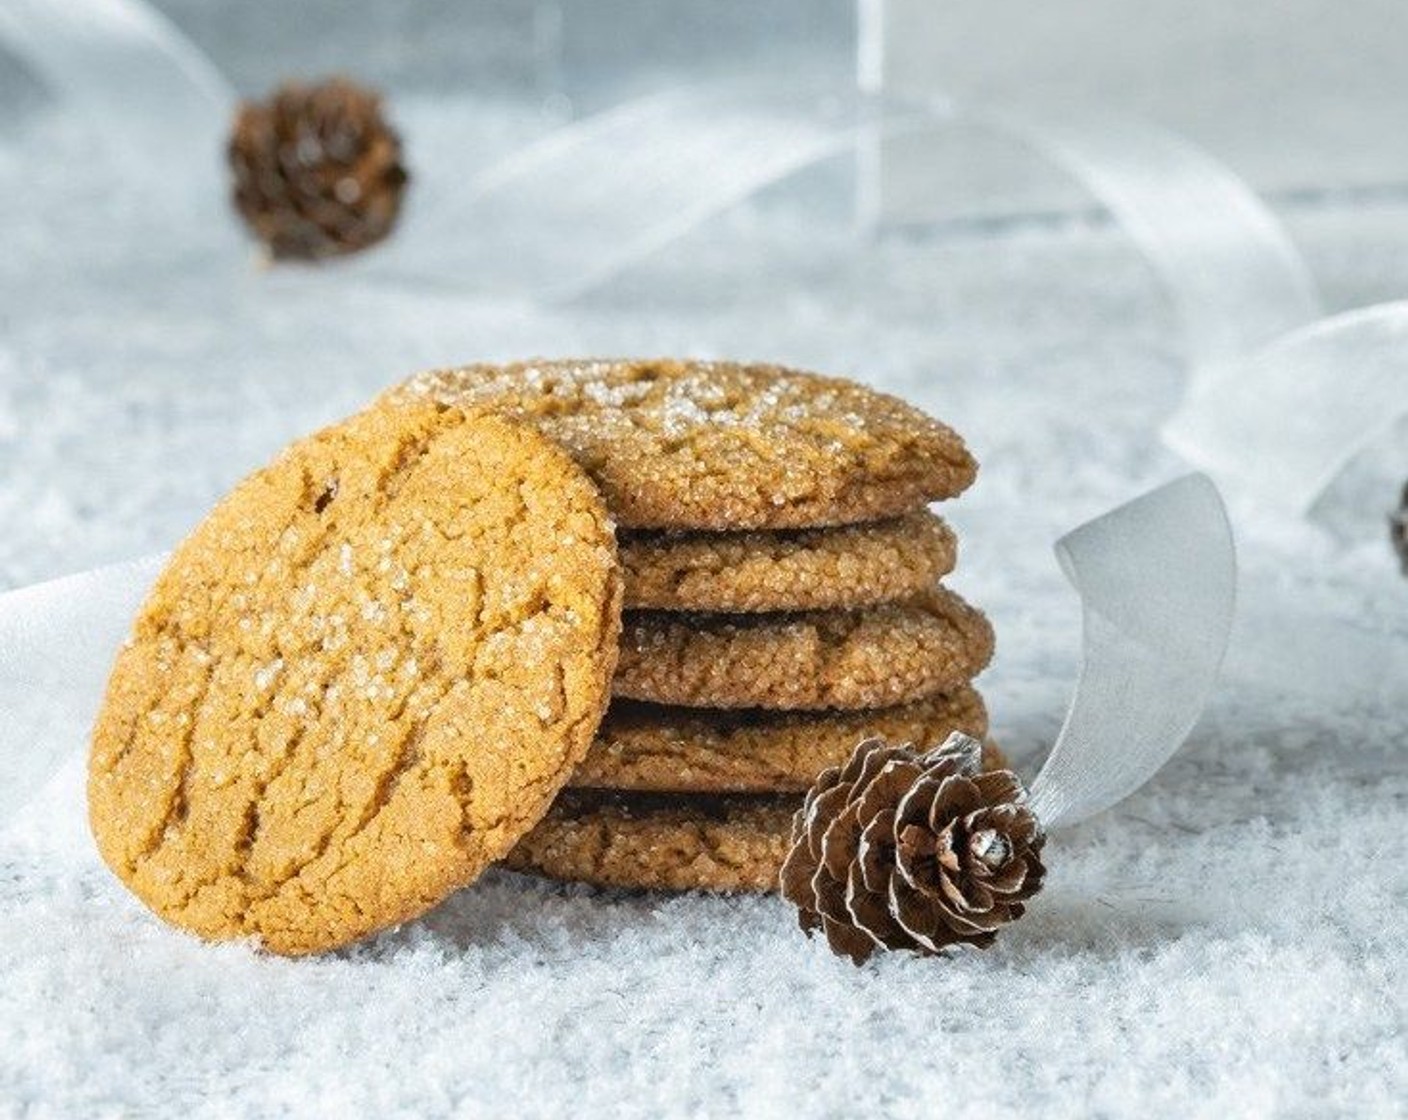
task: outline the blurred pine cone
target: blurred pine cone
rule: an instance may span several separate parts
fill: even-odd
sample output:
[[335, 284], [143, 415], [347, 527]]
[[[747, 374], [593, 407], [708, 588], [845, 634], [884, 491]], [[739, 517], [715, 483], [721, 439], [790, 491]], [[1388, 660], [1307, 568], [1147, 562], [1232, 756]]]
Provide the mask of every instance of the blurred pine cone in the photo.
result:
[[1408, 484], [1405, 484], [1400, 500], [1399, 509], [1390, 516], [1390, 531], [1392, 543], [1398, 554], [1403, 574], [1408, 577]]
[[347, 80], [333, 79], [311, 85], [285, 84], [267, 101], [241, 104], [227, 151], [235, 180], [233, 202], [246, 223], [276, 259], [315, 259], [358, 251], [386, 237], [396, 222], [408, 176], [401, 162], [400, 138], [382, 116], [380, 96]]
[[908, 745], [890, 746], [878, 738], [861, 742], [844, 768], [830, 768], [817, 778], [793, 824], [793, 847], [781, 871], [782, 894], [799, 908], [801, 927], [809, 933], [820, 927], [833, 950], [861, 964], [879, 947], [910, 949], [929, 956], [959, 942], [985, 947], [995, 939], [997, 928], [1023, 915], [1024, 903], [1040, 889], [1045, 871], [1039, 856], [1045, 837], [1035, 816], [1021, 803], [1025, 796], [1019, 779], [1008, 770], [981, 771], [981, 743], [956, 731], [937, 749], [921, 755]]

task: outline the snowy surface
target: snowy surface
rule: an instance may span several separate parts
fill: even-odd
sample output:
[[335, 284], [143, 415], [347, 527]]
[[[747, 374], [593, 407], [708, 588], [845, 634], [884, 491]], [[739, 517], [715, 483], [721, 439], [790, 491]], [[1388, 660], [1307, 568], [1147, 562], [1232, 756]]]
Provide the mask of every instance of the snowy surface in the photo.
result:
[[[326, 958], [289, 963], [237, 945], [205, 946], [158, 923], [100, 865], [84, 825], [81, 748], [40, 798], [0, 830], [0, 1116], [858, 1115], [1205, 1116], [1401, 1116], [1408, 1096], [1407, 854], [1408, 594], [1387, 547], [1383, 517], [1408, 466], [1402, 429], [1353, 464], [1310, 525], [1244, 514], [1239, 525], [1250, 611], [1213, 708], [1163, 774], [1116, 810], [1051, 840], [1049, 887], [993, 950], [936, 961], [890, 955], [858, 970], [802, 937], [781, 901], [603, 893], [492, 873], [420, 922]], [[994, 617], [1000, 654], [984, 681], [999, 738], [1028, 770], [1055, 736], [1076, 673], [1080, 613], [1049, 552], [1060, 532], [1185, 470], [1153, 435], [1183, 385], [1179, 335], [1163, 296], [1119, 234], [1095, 224], [1044, 224], [860, 242], [847, 225], [848, 167], [841, 160], [735, 209], [594, 295], [557, 309], [390, 283], [352, 268], [258, 270], [246, 246], [112, 187], [81, 136], [38, 112], [0, 137], [0, 586], [12, 586], [171, 545], [232, 482], [298, 434], [350, 411], [390, 381], [436, 363], [540, 354], [673, 354], [764, 358], [859, 377], [908, 396], [962, 430], [984, 464], [979, 484], [949, 511], [965, 546], [955, 585]], [[1344, 207], [1322, 202], [1286, 215], [1336, 308], [1408, 294], [1408, 201], [1390, 195]], [[466, 127], [483, 161], [543, 126], [507, 105], [404, 106], [413, 137]]]

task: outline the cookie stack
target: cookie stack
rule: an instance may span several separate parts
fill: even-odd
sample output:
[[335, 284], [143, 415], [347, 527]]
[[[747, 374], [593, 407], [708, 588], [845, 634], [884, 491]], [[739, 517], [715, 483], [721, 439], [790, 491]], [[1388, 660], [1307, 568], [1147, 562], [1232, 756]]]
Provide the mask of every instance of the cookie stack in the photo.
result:
[[984, 616], [940, 583], [957, 561], [955, 535], [926, 505], [958, 495], [973, 479], [977, 466], [955, 432], [904, 403], [855, 384], [769, 366], [661, 361], [561, 361], [452, 369], [421, 375], [387, 395], [393, 405], [431, 400], [470, 412], [487, 411], [530, 424], [567, 452], [598, 487], [615, 522], [626, 607], [611, 702], [589, 753], [552, 809], [509, 855], [509, 866], [555, 877], [622, 886], [679, 889], [772, 889], [801, 794], [821, 770], [844, 760], [863, 736], [935, 745], [955, 729], [983, 737], [987, 713], [971, 682], [992, 656], [993, 634]]
[[470, 367], [426, 375], [390, 391], [365, 411], [297, 441], [236, 486], [170, 556], [117, 656], [91, 742], [88, 793], [90, 824], [101, 856], [135, 895], [170, 923], [209, 939], [254, 938], [280, 954], [329, 950], [421, 914], [498, 862], [555, 877], [635, 887], [769, 889], [776, 883], [801, 790], [869, 733], [929, 746], [956, 729], [981, 736], [987, 716], [970, 682], [991, 656], [992, 634], [983, 616], [939, 584], [956, 561], [953, 534], [925, 508], [969, 485], [976, 467], [956, 433], [901, 402], [852, 384], [769, 366], [617, 360]]

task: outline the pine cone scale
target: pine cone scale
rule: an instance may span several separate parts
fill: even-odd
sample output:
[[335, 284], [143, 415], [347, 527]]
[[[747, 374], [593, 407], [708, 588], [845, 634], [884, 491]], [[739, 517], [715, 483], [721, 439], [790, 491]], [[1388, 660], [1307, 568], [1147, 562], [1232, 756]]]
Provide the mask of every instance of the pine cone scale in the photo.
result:
[[817, 870], [810, 883], [811, 893], [815, 901], [814, 908], [823, 918], [844, 925], [851, 925], [851, 917], [846, 898], [847, 879], [836, 880], [824, 867]]
[[857, 860], [865, 889], [873, 893], [882, 894], [887, 890], [890, 876], [889, 867], [893, 860], [893, 846], [895, 815], [894, 810], [888, 808], [878, 812], [863, 830]]
[[923, 774], [923, 768], [914, 760], [895, 759], [886, 763], [869, 783], [856, 782], [856, 787], [859, 791], [857, 810], [863, 819], [868, 819], [885, 807], [896, 805], [906, 792]]
[[836, 921], [830, 918], [822, 917], [822, 930], [830, 946], [837, 954], [850, 957], [854, 963], [861, 964], [879, 947], [872, 938], [849, 921]]
[[904, 948], [908, 941], [908, 935], [890, 913], [885, 895], [867, 889], [860, 879], [859, 863], [852, 865], [847, 884], [847, 911], [852, 923], [864, 932], [881, 947], [889, 949]]
[[969, 780], [976, 786], [984, 804], [993, 805], [1019, 801], [1023, 795], [1021, 784], [1014, 773], [1007, 770], [988, 770], [975, 775]]
[[[820, 793], [813, 802], [810, 798], [806, 807], [811, 820], [830, 822], [844, 805], [846, 790], [844, 786], [837, 785]], [[807, 830], [807, 841], [810, 853], [815, 860], [822, 861], [824, 857], [824, 840], [825, 826]]]
[[[780, 875], [780, 888], [782, 896], [797, 905], [802, 929], [809, 931], [817, 927], [820, 923], [814, 907], [809, 904], [814, 894], [812, 883], [817, 865], [817, 858], [810, 850], [804, 833], [799, 835], [798, 825], [794, 822], [793, 845], [781, 868]], [[802, 907], [803, 899], [808, 902], [808, 906]]]
[[828, 875], [839, 882], [845, 882], [848, 876], [850, 864], [860, 837], [861, 825], [854, 806], [850, 806], [836, 815], [821, 836], [821, 865]]
[[915, 943], [931, 955], [960, 942], [964, 942], [986, 948], [995, 938], [995, 933], [974, 924], [955, 919], [950, 910], [936, 900], [906, 889], [896, 880], [891, 883], [890, 907], [898, 924]]

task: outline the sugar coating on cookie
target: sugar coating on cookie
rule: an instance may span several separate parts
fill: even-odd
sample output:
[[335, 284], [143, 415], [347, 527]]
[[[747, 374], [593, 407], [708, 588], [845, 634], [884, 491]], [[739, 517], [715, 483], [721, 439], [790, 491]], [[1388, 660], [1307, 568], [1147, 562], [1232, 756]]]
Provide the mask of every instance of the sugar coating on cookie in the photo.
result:
[[955, 534], [941, 519], [926, 510], [884, 521], [819, 529], [721, 533], [699, 532], [640, 532], [623, 534], [619, 541], [621, 561], [626, 574], [626, 608], [746, 613], [857, 607], [907, 598], [921, 593], [953, 569], [958, 555]]
[[476, 365], [424, 373], [388, 393], [391, 402], [430, 398], [459, 407], [490, 410], [531, 422], [566, 449], [598, 483], [614, 516], [623, 527], [725, 530], [793, 528], [835, 525], [899, 515], [931, 501], [953, 497], [972, 483], [977, 466], [957, 433], [899, 399], [851, 382], [763, 364], [664, 360], [543, 360], [502, 366]]
[[549, 814], [511, 851], [504, 866], [557, 879], [612, 887], [730, 892], [764, 892], [776, 890], [779, 872], [790, 844], [792, 818], [800, 804], [800, 795], [660, 796], [569, 790], [559, 797]]
[[613, 703], [584, 762], [576, 770], [570, 784], [575, 787], [663, 792], [804, 792], [823, 769], [845, 763], [860, 740], [877, 735], [891, 742], [911, 742], [922, 748], [939, 745], [955, 729], [981, 739], [988, 729], [987, 711], [977, 690], [964, 686], [950, 695], [939, 695], [906, 705], [856, 712], [709, 711], [619, 700]]
[[853, 610], [731, 616], [661, 612], [629, 612], [626, 617], [613, 693], [616, 697], [703, 708], [828, 709], [876, 708], [909, 702], [962, 687], [985, 668], [993, 652], [993, 631], [985, 616], [946, 588], [937, 588], [911, 601]]
[[617, 650], [621, 591], [612, 524], [594, 486], [562, 450], [527, 426], [430, 406], [373, 409], [300, 441], [237, 487], [175, 552], [147, 599], [114, 668], [93, 737], [89, 774], [90, 823], [103, 858], [147, 905], [174, 924], [208, 938], [253, 937], [275, 952], [295, 954], [331, 948], [420, 914], [503, 855], [540, 816], [590, 745], [606, 703]]

